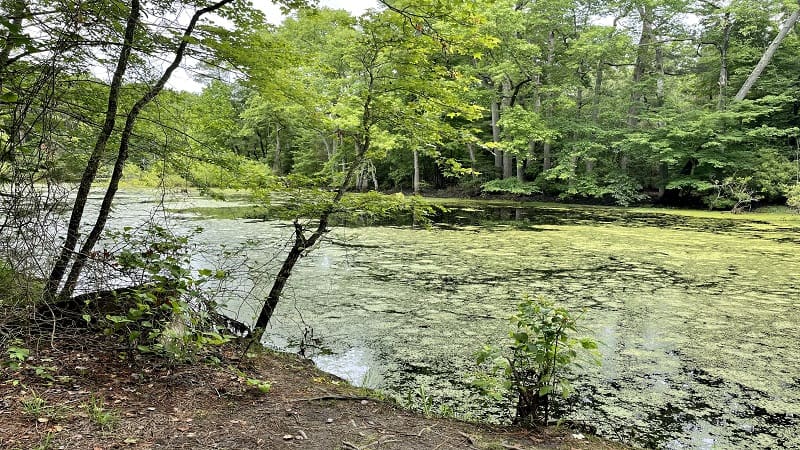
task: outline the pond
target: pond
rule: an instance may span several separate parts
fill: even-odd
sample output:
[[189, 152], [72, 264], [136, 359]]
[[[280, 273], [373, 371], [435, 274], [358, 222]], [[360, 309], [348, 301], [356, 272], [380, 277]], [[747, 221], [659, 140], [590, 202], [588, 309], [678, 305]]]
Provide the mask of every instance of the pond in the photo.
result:
[[[571, 206], [448, 201], [448, 210], [430, 230], [388, 226], [335, 229], [321, 246], [300, 261], [266, 336], [271, 345], [296, 351], [301, 347], [322, 368], [356, 383], [372, 387], [429, 410], [464, 418], [498, 420], [504, 409], [481, 396], [471, 383], [477, 370], [473, 355], [486, 343], [501, 344], [518, 301], [526, 295], [549, 297], [582, 314], [585, 333], [601, 341], [601, 366], [588, 365], [575, 381], [577, 393], [565, 417], [594, 426], [599, 434], [644, 447], [679, 449], [746, 448], [800, 448], [800, 322], [796, 311], [800, 298], [800, 216], [747, 215]], [[275, 269], [288, 241], [292, 230], [287, 222], [213, 218], [194, 211], [177, 215], [187, 228], [201, 225], [205, 231], [197, 238], [207, 247], [251, 241], [249, 255], [265, 267]], [[226, 206], [212, 201], [186, 198], [166, 206], [176, 209]], [[229, 312], [250, 321], [258, 305], [229, 304]], [[141, 203], [137, 195], [122, 196], [119, 220]], [[246, 291], [269, 283], [251, 274], [238, 282]]]

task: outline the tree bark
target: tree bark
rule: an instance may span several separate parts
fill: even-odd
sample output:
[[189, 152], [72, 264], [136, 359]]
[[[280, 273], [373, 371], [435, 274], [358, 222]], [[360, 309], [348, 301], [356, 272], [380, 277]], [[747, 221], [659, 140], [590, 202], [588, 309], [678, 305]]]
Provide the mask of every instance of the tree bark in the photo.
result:
[[418, 150], [414, 148], [413, 153], [413, 191], [414, 195], [418, 195], [420, 190], [420, 176], [419, 157]]
[[552, 168], [551, 155], [551, 142], [548, 140], [546, 140], [543, 145], [543, 170], [548, 170]]
[[[502, 178], [504, 179], [513, 177], [513, 155], [506, 151], [502, 151]], [[510, 103], [512, 99], [512, 92], [511, 82], [509, 79], [505, 78], [502, 83], [502, 91], [501, 112], [510, 107]]]
[[71, 297], [77, 284], [78, 279], [91, 251], [99, 240], [105, 227], [109, 213], [123, 173], [124, 165], [127, 160], [130, 141], [137, 120], [142, 110], [161, 92], [175, 70], [180, 66], [191, 36], [200, 18], [205, 14], [219, 9], [234, 0], [222, 0], [216, 3], [195, 12], [184, 31], [181, 42], [176, 51], [173, 60], [159, 79], [132, 107], [126, 118], [125, 126], [121, 134], [119, 148], [111, 178], [107, 188], [95, 223], [80, 251], [76, 256], [66, 282], [58, 297], [63, 299]]
[[797, 22], [800, 17], [800, 9], [794, 11], [784, 23], [778, 34], [763, 54], [760, 60], [734, 98], [737, 102], [743, 100], [748, 94], [760, 76], [763, 71], [770, 62], [775, 53], [782, 42]]
[[470, 168], [474, 170], [476, 165], [476, 157], [473, 143], [471, 142], [467, 142], [466, 145], [468, 150], [470, 161]]
[[303, 252], [313, 247], [322, 236], [327, 233], [330, 215], [334, 212], [347, 190], [357, 168], [363, 160], [371, 145], [371, 129], [373, 125], [372, 105], [375, 79], [372, 73], [368, 71], [369, 76], [368, 87], [368, 93], [364, 101], [363, 110], [360, 122], [361, 143], [356, 138], [356, 155], [355, 159], [348, 169], [332, 200], [320, 216], [317, 227], [309, 237], [305, 239], [303, 227], [299, 225], [298, 220], [294, 221], [295, 231], [295, 241], [282, 265], [253, 327], [253, 340], [257, 342], [261, 341], [264, 332], [280, 300], [284, 288], [296, 264], [302, 256]]
[[67, 229], [66, 238], [61, 251], [54, 264], [44, 290], [44, 299], [54, 300], [79, 240], [79, 230], [91, 186], [95, 179], [99, 165], [115, 126], [121, 88], [132, 50], [135, 33], [140, 13], [140, 0], [132, 0], [125, 28], [123, 44], [119, 54], [109, 90], [104, 122], [81, 178], [80, 184], [76, 195]]
[[281, 167], [280, 162], [281, 152], [282, 150], [281, 145], [280, 132], [282, 128], [279, 124], [276, 124], [275, 131], [275, 150], [272, 169], [274, 174], [280, 174]]
[[724, 110], [727, 103], [727, 92], [729, 76], [728, 67], [728, 51], [730, 40], [730, 36], [733, 23], [730, 19], [730, 13], [726, 12], [723, 19], [724, 23], [723, 37], [719, 47], [721, 65], [718, 83], [719, 87], [718, 106], [718, 110]]
[[[500, 112], [500, 106], [497, 100], [493, 100], [491, 104], [491, 118], [492, 138], [494, 143], [500, 143], [500, 129], [498, 124]], [[503, 153], [500, 149], [496, 148], [494, 150], [494, 164], [495, 168], [502, 170], [503, 166]]]

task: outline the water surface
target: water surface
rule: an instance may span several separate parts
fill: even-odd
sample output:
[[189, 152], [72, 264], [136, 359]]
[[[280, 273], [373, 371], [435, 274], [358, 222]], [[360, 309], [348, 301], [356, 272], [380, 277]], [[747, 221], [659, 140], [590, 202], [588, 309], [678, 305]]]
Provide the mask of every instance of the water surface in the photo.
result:
[[[507, 320], [523, 295], [546, 295], [582, 313], [586, 332], [601, 341], [602, 367], [589, 366], [576, 381], [580, 394], [573, 401], [567, 418], [592, 424], [600, 434], [643, 446], [663, 448], [800, 448], [800, 328], [796, 311], [800, 293], [799, 219], [794, 218], [559, 206], [516, 207], [472, 202], [454, 205], [438, 219], [447, 222], [428, 230], [403, 227], [338, 228], [298, 265], [268, 333], [270, 344], [311, 354], [322, 368], [364, 385], [464, 417], [503, 420], [504, 408], [481, 397], [471, 384], [476, 370], [472, 355], [485, 343], [500, 344], [509, 329]], [[184, 215], [184, 223], [205, 227], [199, 239], [208, 247], [257, 240], [248, 254], [274, 273], [292, 231], [286, 222], [222, 219]], [[251, 275], [239, 283], [246, 288], [268, 286], [269, 278]], [[241, 319], [251, 319], [258, 305], [231, 305]]]

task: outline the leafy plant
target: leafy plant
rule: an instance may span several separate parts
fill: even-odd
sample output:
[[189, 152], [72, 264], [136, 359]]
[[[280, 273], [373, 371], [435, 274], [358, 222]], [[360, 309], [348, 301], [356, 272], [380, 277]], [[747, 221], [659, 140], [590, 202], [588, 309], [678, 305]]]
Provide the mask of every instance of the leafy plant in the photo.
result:
[[268, 393], [271, 388], [271, 383], [262, 379], [248, 376], [245, 372], [233, 366], [229, 366], [229, 369], [233, 371], [237, 376], [239, 380], [243, 382], [249, 386], [254, 387], [264, 394]]
[[30, 350], [23, 346], [23, 342], [16, 338], [7, 349], [7, 358], [5, 364], [7, 366], [13, 370], [17, 370], [21, 368], [21, 366], [27, 359], [30, 354]]
[[510, 319], [514, 329], [509, 334], [508, 346], [504, 349], [487, 346], [477, 354], [477, 362], [489, 367], [488, 375], [479, 379], [477, 384], [497, 400], [505, 398], [513, 402], [515, 409], [515, 423], [529, 425], [547, 423], [551, 417], [557, 398], [566, 398], [574, 390], [568, 378], [571, 371], [579, 366], [577, 349], [592, 351], [597, 350], [597, 342], [588, 338], [579, 339], [574, 336], [577, 331], [577, 318], [565, 309], [541, 297], [533, 299], [527, 297], [519, 304], [517, 314]]
[[[213, 331], [216, 303], [206, 295], [204, 288], [208, 283], [219, 283], [229, 275], [223, 270], [200, 269], [194, 272], [190, 269], [190, 255], [189, 236], [176, 236], [162, 226], [152, 225], [144, 230], [125, 229], [120, 233], [110, 235], [122, 244], [123, 249], [116, 254], [115, 267], [127, 277], [135, 287], [115, 292], [113, 311], [93, 319], [99, 320], [106, 333], [116, 335], [127, 343], [130, 349], [145, 353], [158, 353], [177, 359], [191, 358], [205, 346], [228, 342], [229, 336]], [[83, 317], [90, 322], [93, 316]]]

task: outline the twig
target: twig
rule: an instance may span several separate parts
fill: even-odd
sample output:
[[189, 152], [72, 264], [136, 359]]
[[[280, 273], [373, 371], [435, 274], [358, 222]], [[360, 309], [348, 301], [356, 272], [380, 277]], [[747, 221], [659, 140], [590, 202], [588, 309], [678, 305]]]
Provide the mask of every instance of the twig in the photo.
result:
[[472, 437], [465, 433], [461, 431], [458, 431], [458, 434], [465, 438], [470, 445], [474, 445], [475, 443], [474, 439]]
[[516, 445], [506, 444], [501, 444], [502, 447], [509, 450], [525, 450], [521, 447], [515, 446]]
[[370, 397], [362, 396], [351, 396], [329, 395], [324, 396], [309, 398], [305, 398], [290, 400], [293, 402], [298, 402], [303, 401], [307, 402], [329, 400], [354, 400], [363, 401], [361, 400], [375, 401], [375, 399]]
[[345, 449], [346, 448], [354, 450], [361, 450], [360, 448], [353, 444], [347, 441], [342, 441], [342, 445]]

